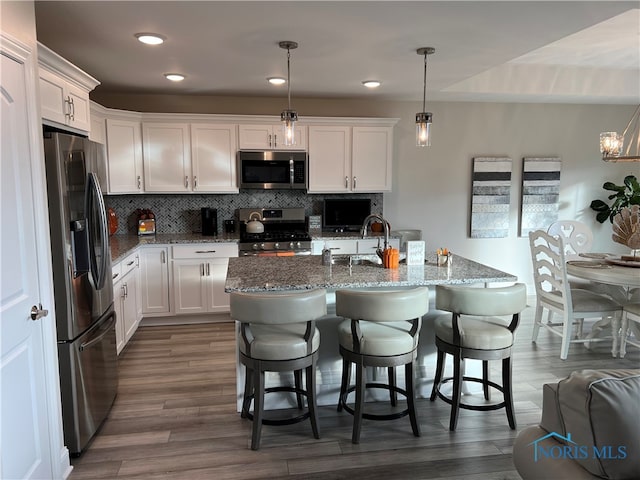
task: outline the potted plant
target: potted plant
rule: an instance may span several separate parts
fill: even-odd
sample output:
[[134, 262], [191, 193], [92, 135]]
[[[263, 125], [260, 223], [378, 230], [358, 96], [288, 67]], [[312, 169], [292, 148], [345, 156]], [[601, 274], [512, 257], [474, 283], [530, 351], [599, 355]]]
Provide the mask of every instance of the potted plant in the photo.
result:
[[610, 205], [601, 199], [593, 200], [590, 205], [590, 208], [597, 212], [596, 219], [598, 222], [603, 223], [608, 219], [612, 224], [614, 218], [623, 208], [635, 205], [640, 205], [640, 185], [635, 175], [629, 175], [624, 178], [624, 185], [617, 185], [612, 182], [605, 182], [602, 187], [606, 190], [614, 193], [608, 196], [608, 200], [614, 200]]

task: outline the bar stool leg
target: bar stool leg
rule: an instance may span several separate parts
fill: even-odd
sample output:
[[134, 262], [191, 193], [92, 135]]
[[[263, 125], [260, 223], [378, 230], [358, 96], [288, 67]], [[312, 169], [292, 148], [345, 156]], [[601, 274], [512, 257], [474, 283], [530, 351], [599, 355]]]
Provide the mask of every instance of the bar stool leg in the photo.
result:
[[390, 401], [392, 406], [397, 406], [397, 393], [394, 389], [396, 385], [395, 367], [388, 367], [388, 383], [390, 387], [389, 391], [390, 393]]
[[260, 443], [262, 424], [264, 413], [264, 402], [265, 374], [259, 364], [258, 366], [258, 371], [254, 371], [254, 407], [251, 449], [254, 450], [258, 450], [260, 446]]
[[241, 413], [241, 418], [247, 418], [249, 413], [249, 409], [251, 401], [251, 396], [253, 393], [253, 370], [246, 366], [245, 367], [245, 382], [243, 399], [243, 403]]
[[[302, 370], [295, 370], [294, 373], [295, 384], [295, 388], [298, 390], [302, 390]], [[296, 397], [298, 409], [301, 410], [303, 407], [303, 402], [302, 397], [304, 396], [300, 393], [296, 391]]]
[[487, 360], [482, 361], [483, 379], [483, 388], [484, 396], [485, 400], [490, 400], [490, 390], [488, 382], [489, 382], [489, 369], [488, 365], [489, 365]]
[[514, 413], [514, 409], [512, 391], [512, 383], [511, 379], [512, 375], [511, 358], [510, 356], [502, 360], [502, 383], [505, 407], [510, 428], [514, 430], [516, 429], [516, 422]]
[[343, 406], [346, 402], [346, 393], [350, 382], [350, 378], [351, 364], [344, 356], [342, 362], [342, 377], [339, 397], [337, 411], [339, 412], [343, 410]]
[[415, 406], [414, 383], [413, 361], [405, 365], [405, 378], [406, 388], [407, 406], [409, 411], [410, 421], [414, 436], [419, 437], [421, 434], [416, 412]]
[[361, 359], [356, 365], [356, 386], [355, 390], [356, 394], [355, 400], [354, 419], [352, 438], [352, 443], [358, 444], [360, 435], [364, 405], [364, 399], [366, 383], [366, 369], [363, 364]]
[[432, 390], [430, 398], [430, 401], [435, 401], [439, 387], [439, 385], [442, 380], [442, 378], [444, 367], [445, 354], [442, 350], [438, 349], [437, 356], [437, 362], [435, 376]]
[[462, 386], [462, 374], [460, 353], [453, 355], [454, 363], [454, 370], [453, 387], [450, 424], [450, 431], [455, 431], [457, 424], [459, 409]]
[[314, 437], [320, 439], [319, 428], [318, 414], [316, 406], [316, 380], [315, 376], [316, 364], [315, 358], [310, 366], [305, 369], [306, 375], [307, 403], [310, 415], [310, 420]]

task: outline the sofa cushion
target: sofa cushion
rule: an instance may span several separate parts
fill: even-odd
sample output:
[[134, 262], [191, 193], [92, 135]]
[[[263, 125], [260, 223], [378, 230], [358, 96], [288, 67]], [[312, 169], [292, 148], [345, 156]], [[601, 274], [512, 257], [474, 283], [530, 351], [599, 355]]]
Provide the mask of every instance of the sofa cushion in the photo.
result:
[[586, 446], [587, 455], [577, 455], [575, 460], [584, 468], [593, 474], [607, 479], [624, 479], [637, 478], [640, 466], [640, 370], [620, 370], [585, 370], [573, 373], [558, 384], [558, 408], [564, 429], [563, 435], [571, 436], [572, 445]]

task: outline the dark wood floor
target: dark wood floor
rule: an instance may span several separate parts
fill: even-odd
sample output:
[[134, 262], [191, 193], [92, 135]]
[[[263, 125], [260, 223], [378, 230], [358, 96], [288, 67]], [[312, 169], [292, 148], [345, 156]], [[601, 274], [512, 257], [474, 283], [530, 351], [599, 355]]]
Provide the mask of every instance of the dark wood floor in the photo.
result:
[[[109, 417], [89, 448], [80, 458], [72, 460], [74, 467], [70, 480], [106, 478], [183, 479], [287, 479], [291, 480], [338, 479], [400, 480], [443, 479], [487, 480], [520, 478], [512, 465], [511, 451], [516, 432], [508, 428], [504, 411], [486, 412], [461, 411], [457, 432], [448, 432], [449, 407], [442, 401], [418, 400], [422, 436], [418, 439], [411, 434], [408, 417], [392, 422], [365, 421], [360, 445], [351, 444], [351, 417], [345, 413], [338, 414], [333, 407], [321, 407], [321, 440], [313, 439], [308, 422], [284, 427], [263, 427], [262, 448], [256, 452], [249, 450], [250, 422], [240, 418], [235, 409], [235, 345], [233, 324], [226, 323], [163, 327], [140, 327], [119, 359], [120, 381], [117, 399]], [[560, 339], [542, 331], [537, 344], [531, 344], [532, 310], [528, 308], [518, 331], [514, 360], [514, 392], [518, 431], [540, 420], [543, 383], [554, 382], [573, 371], [588, 368], [640, 368], [640, 350], [630, 347], [626, 359], [613, 359], [609, 352], [610, 344], [595, 344], [590, 351], [580, 345], [572, 345], [568, 360], [559, 360]]]

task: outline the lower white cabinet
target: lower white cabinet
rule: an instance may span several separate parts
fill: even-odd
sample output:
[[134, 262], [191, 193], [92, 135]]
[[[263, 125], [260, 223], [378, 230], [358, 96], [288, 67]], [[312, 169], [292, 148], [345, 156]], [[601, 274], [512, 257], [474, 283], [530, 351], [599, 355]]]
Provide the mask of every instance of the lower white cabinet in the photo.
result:
[[146, 245], [139, 249], [140, 265], [142, 313], [146, 316], [164, 316], [170, 313], [169, 258], [169, 246], [156, 246]]
[[229, 295], [224, 291], [229, 257], [238, 257], [238, 248], [236, 243], [208, 243], [210, 244], [176, 245], [172, 247], [172, 262], [173, 296], [176, 315], [199, 313], [221, 313], [229, 311]]
[[[359, 238], [341, 239], [326, 239], [328, 240], [317, 239], [312, 241], [312, 255], [320, 255], [325, 247], [332, 249], [332, 254], [337, 255], [370, 254], [375, 254], [379, 244], [382, 249], [384, 242], [384, 237], [377, 237], [361, 239]], [[399, 249], [400, 241], [398, 238], [389, 238], [389, 246], [393, 248]]]
[[120, 353], [126, 344], [136, 331], [142, 316], [140, 296], [139, 265], [139, 261], [138, 252], [131, 254], [113, 267], [114, 306], [116, 313], [116, 338], [117, 352]]

